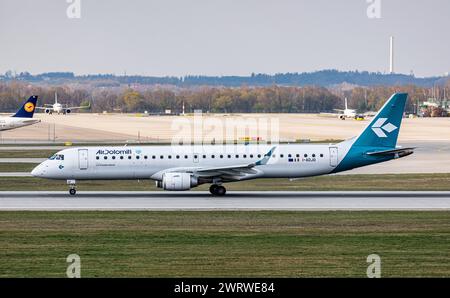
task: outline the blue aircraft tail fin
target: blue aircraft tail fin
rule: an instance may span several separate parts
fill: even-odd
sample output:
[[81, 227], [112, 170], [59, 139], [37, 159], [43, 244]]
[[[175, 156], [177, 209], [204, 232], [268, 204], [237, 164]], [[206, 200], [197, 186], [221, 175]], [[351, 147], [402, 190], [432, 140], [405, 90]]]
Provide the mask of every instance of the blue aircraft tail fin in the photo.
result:
[[12, 116], [13, 117], [28, 118], [32, 118], [34, 114], [35, 108], [36, 110], [36, 105], [38, 97], [39, 96], [34, 95], [29, 98], [17, 112], [17, 113]]
[[363, 146], [384, 147], [395, 148], [397, 141], [400, 127], [404, 112], [406, 102], [408, 94], [406, 93], [394, 93], [391, 97], [378, 112], [371, 122], [359, 136], [353, 145], [356, 146]]

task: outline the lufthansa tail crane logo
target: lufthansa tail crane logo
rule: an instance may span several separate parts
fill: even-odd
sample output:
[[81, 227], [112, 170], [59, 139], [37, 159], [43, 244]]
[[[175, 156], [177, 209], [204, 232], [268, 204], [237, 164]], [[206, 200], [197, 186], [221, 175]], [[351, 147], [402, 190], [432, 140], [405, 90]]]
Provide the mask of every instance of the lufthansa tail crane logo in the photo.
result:
[[390, 133], [397, 129], [397, 127], [391, 123], [384, 124], [387, 120], [387, 118], [379, 118], [371, 127], [372, 129], [378, 137], [382, 138], [386, 138], [387, 136], [385, 132]]
[[25, 104], [24, 107], [24, 108], [26, 112], [30, 112], [34, 111], [35, 106], [34, 105], [33, 103], [29, 102]]

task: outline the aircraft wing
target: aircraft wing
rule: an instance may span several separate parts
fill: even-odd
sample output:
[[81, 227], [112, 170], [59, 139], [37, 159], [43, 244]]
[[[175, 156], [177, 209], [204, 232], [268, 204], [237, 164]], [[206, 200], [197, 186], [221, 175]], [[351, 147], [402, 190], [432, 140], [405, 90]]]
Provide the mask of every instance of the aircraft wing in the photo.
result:
[[89, 109], [90, 107], [90, 105], [86, 106], [82, 106], [74, 107], [68, 107], [64, 108], [64, 110], [68, 110], [83, 109]]
[[52, 109], [51, 105], [46, 107], [45, 106], [43, 107], [35, 107], [35, 109], [43, 110], [48, 109]]
[[156, 173], [151, 177], [152, 179], [161, 180], [164, 173], [172, 172], [185, 173], [191, 173], [197, 177], [206, 178], [217, 178], [223, 181], [235, 181], [244, 180], [247, 178], [258, 176], [261, 172], [254, 167], [261, 165], [265, 165], [269, 160], [276, 147], [273, 147], [262, 159], [254, 163], [219, 167], [180, 167], [168, 169]]
[[253, 168], [257, 165], [255, 164], [247, 164], [243, 165], [239, 165], [222, 167], [184, 167], [186, 168], [179, 167], [167, 169], [154, 174], [151, 178], [157, 180], [162, 180], [162, 178], [165, 173], [191, 173], [197, 177], [202, 178], [217, 178], [223, 181], [236, 181], [245, 179], [247, 177], [253, 177], [258, 175], [259, 171]]

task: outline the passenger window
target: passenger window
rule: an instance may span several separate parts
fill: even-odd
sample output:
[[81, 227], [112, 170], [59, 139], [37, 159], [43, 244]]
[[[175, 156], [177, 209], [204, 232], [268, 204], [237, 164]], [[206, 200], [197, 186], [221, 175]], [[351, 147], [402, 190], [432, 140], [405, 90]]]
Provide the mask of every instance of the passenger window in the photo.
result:
[[288, 157], [291, 158], [293, 156], [290, 154], [288, 154]]
[[206, 157], [206, 155], [201, 156], [203, 157], [204, 160]]
[[185, 155], [184, 158], [187, 159], [188, 159], [188, 155]]
[[104, 158], [106, 161], [108, 157], [106, 156], [104, 156]]
[[156, 156], [154, 155], [153, 154], [152, 159], [156, 159]]
[[245, 154], [244, 153], [243, 158], [247, 158], [247, 155]]
[[128, 159], [131, 159], [132, 157], [133, 156], [128, 156]]
[[99, 160], [99, 156], [96, 156], [96, 159]]
[[211, 158], [214, 159], [215, 157], [215, 155], [211, 155]]
[[115, 160], [117, 158], [114, 156], [112, 156], [112, 159]]
[[312, 157], [316, 157], [316, 155], [314, 154], [312, 154]]
[[321, 154], [320, 153], [320, 157], [323, 157], [325, 155]]
[[140, 156], [138, 155], [137, 154], [136, 159], [140, 159]]
[[239, 158], [239, 155], [235, 155], [236, 158]]
[[176, 155], [176, 159], [179, 159], [181, 157], [178, 155]]
[[280, 154], [280, 158], [283, 158], [284, 156], [284, 154]]
[[148, 155], [147, 157], [145, 154], [144, 159], [148, 159]]
[[231, 158], [231, 155], [227, 155], [228, 158]]
[[220, 155], [221, 160], [224, 156], [222, 155]]
[[299, 158], [301, 156], [298, 154], [296, 154], [296, 157]]
[[308, 154], [304, 154], [305, 159], [307, 156], [308, 158]]
[[194, 159], [197, 159], [198, 157], [198, 155], [194, 155]]
[[161, 154], [160, 159], [163, 159], [165, 157], [162, 155]]
[[253, 158], [253, 154], [250, 154], [250, 158]]
[[261, 154], [258, 154], [258, 158], [261, 158]]
[[120, 156], [120, 158], [122, 161], [124, 157], [122, 156]]

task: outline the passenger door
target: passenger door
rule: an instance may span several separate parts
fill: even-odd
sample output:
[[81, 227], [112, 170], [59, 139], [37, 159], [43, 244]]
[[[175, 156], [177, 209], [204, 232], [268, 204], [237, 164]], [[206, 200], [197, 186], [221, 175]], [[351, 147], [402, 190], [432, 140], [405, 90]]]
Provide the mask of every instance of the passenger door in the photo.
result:
[[331, 147], [329, 148], [330, 162], [330, 166], [335, 167], [338, 165], [338, 148], [336, 147]]
[[82, 170], [87, 170], [88, 168], [88, 149], [79, 149], [78, 151], [78, 155], [79, 169]]

